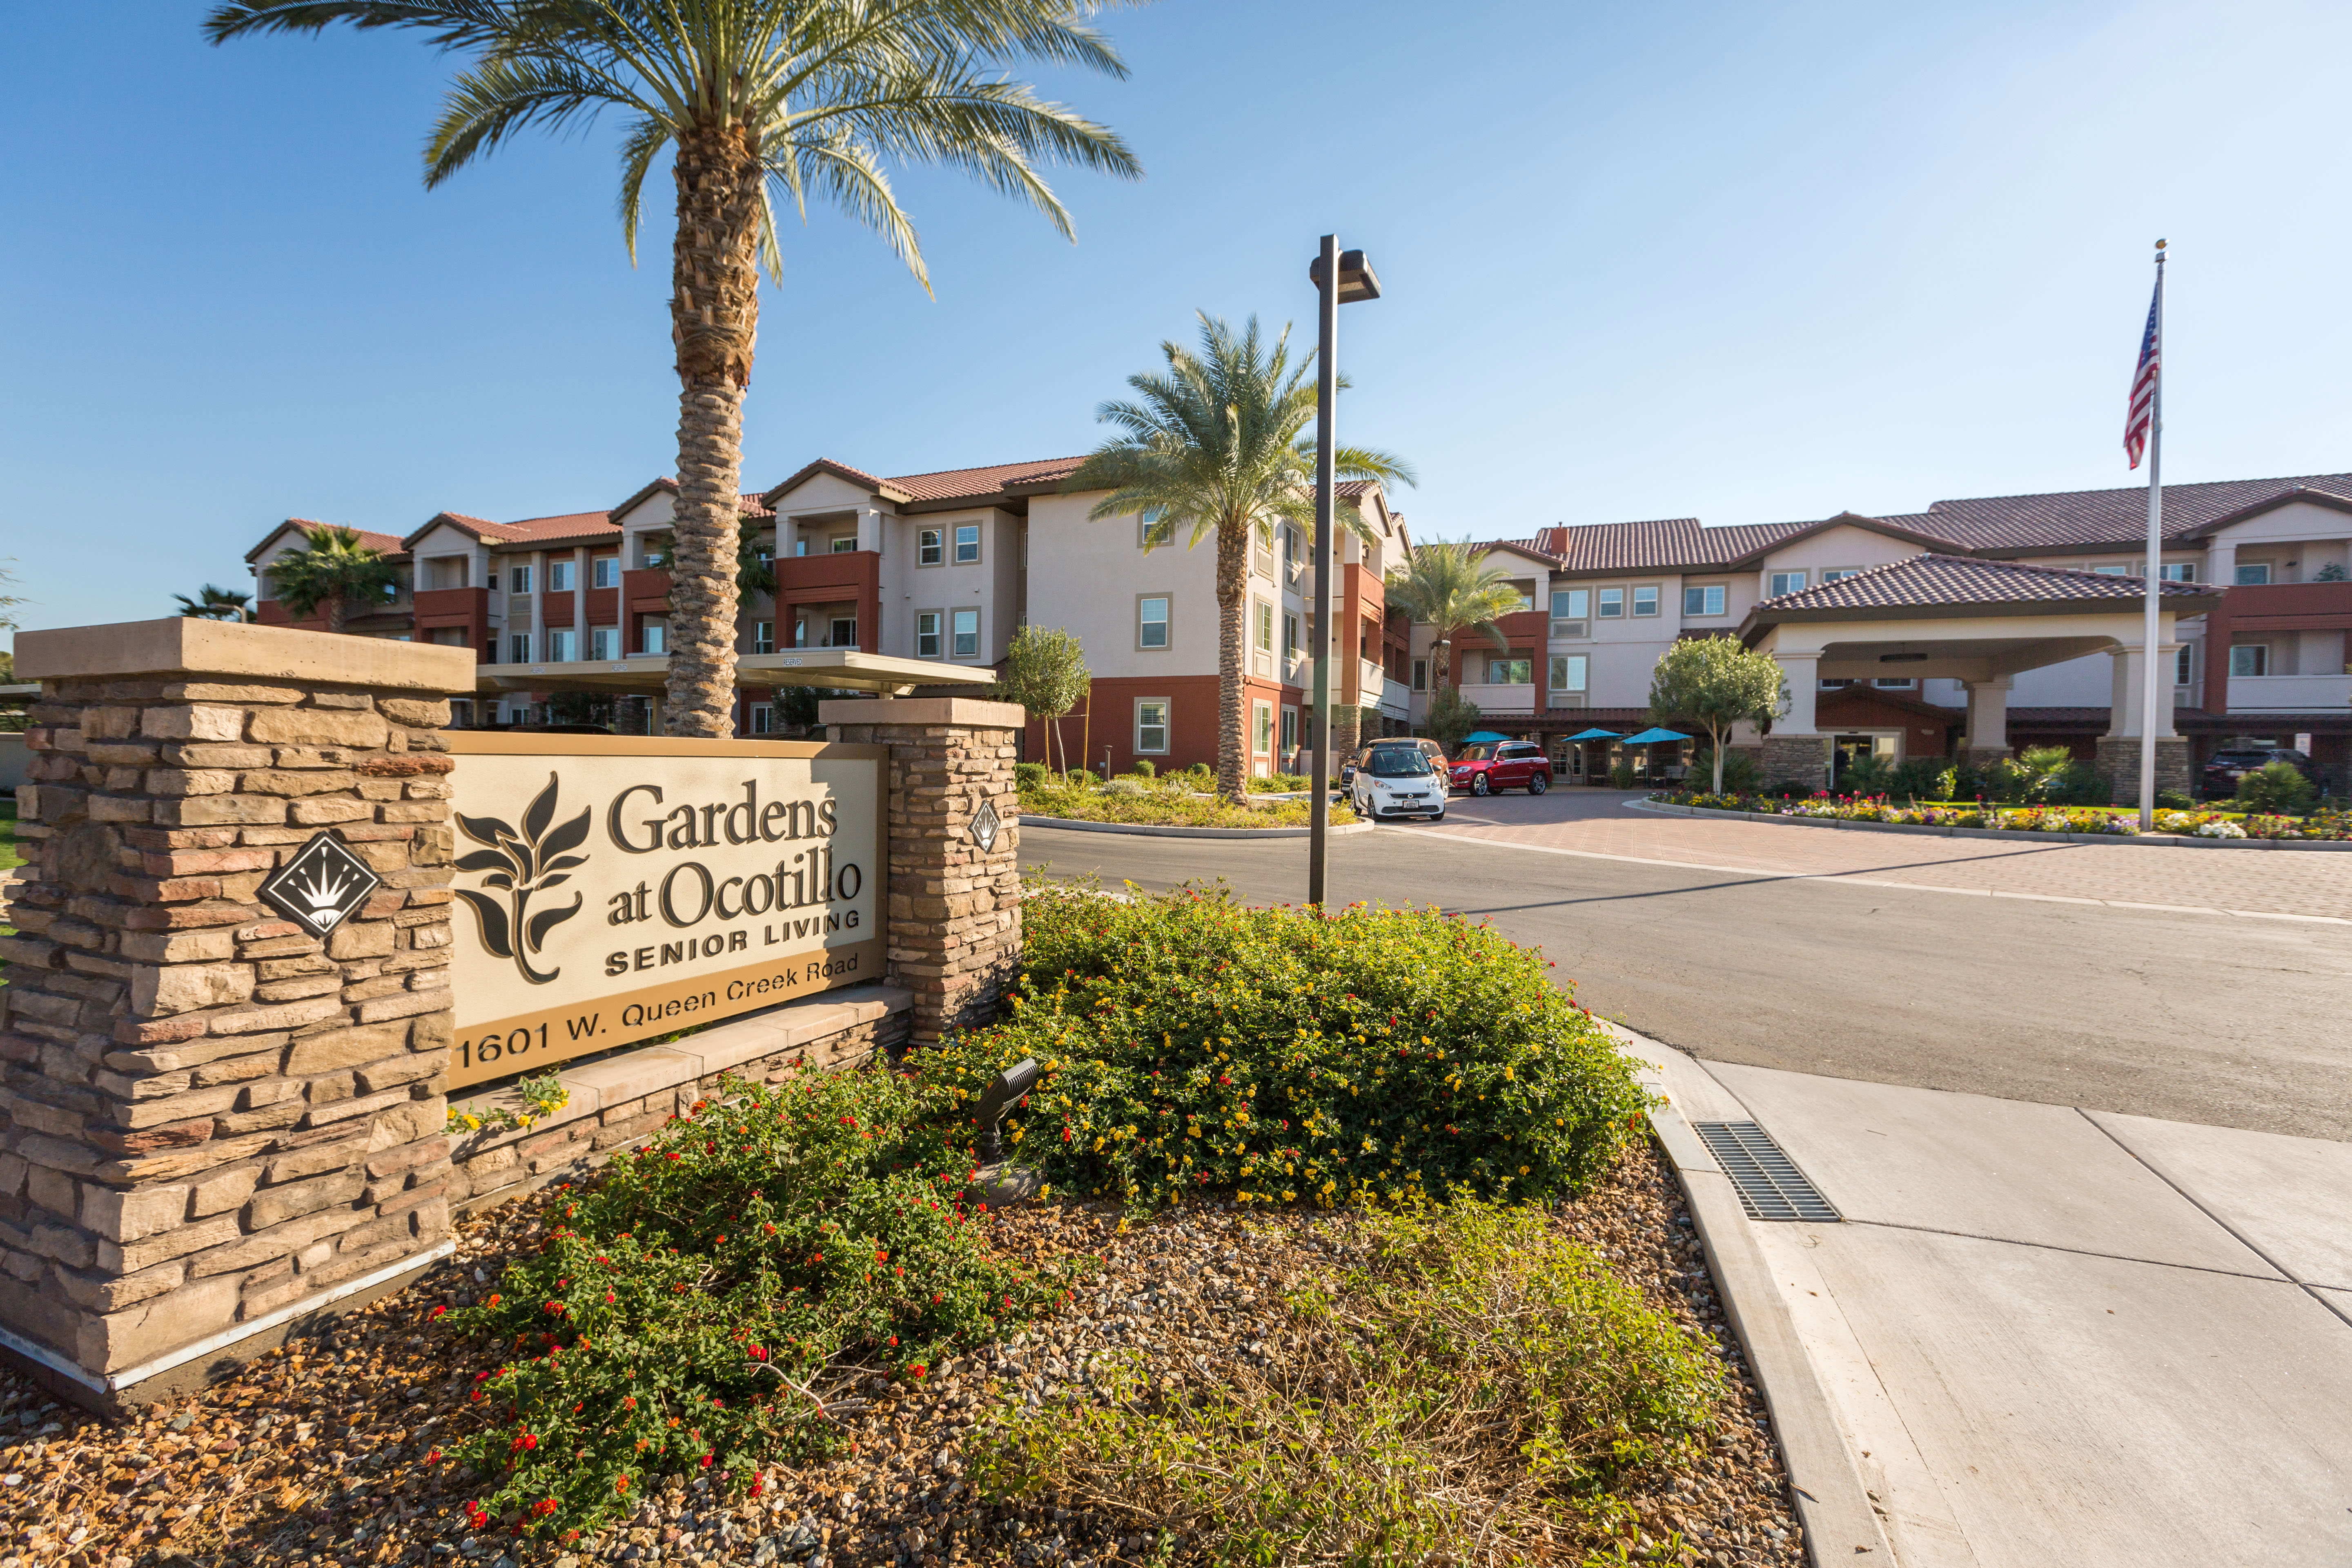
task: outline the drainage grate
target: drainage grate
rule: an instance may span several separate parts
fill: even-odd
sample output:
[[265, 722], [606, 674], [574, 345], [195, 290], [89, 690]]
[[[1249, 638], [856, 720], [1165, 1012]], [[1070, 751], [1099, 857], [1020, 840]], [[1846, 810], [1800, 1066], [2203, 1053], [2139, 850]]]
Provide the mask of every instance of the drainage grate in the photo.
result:
[[1841, 1215], [1759, 1126], [1751, 1121], [1698, 1121], [1693, 1126], [1732, 1181], [1749, 1218], [1770, 1221], [1838, 1222]]

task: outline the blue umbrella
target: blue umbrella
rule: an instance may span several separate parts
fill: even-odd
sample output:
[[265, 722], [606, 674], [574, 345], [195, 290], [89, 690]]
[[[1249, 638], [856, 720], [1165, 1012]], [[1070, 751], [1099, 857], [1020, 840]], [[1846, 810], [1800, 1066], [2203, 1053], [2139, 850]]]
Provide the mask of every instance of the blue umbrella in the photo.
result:
[[1490, 731], [1483, 730], [1473, 733], [1466, 737], [1465, 743], [1480, 743], [1499, 742], [1507, 741], [1508, 737], [1503, 734]]
[[1625, 743], [1631, 745], [1688, 741], [1691, 737], [1662, 728], [1654, 727], [1625, 739]]
[[1588, 729], [1577, 734], [1566, 738], [1570, 742], [1620, 739], [1618, 732], [1596, 727]]

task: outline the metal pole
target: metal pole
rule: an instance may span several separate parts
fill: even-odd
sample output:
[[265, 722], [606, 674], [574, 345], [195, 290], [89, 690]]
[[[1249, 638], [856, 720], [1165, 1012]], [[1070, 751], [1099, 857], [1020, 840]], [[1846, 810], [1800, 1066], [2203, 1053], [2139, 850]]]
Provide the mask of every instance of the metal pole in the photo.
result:
[[1335, 422], [1335, 371], [1339, 248], [1335, 234], [1321, 238], [1318, 267], [1318, 436], [1312, 610], [1315, 635], [1310, 778], [1310, 825], [1307, 902], [1319, 910], [1326, 900], [1329, 808], [1332, 678], [1331, 661], [1334, 640], [1333, 549]]
[[2157, 740], [2161, 688], [2158, 665], [2162, 566], [2162, 496], [2160, 476], [2163, 318], [2166, 251], [2163, 241], [2158, 240], [2156, 257], [2157, 277], [2155, 307], [2157, 362], [2151, 392], [2150, 453], [2143, 642], [2143, 706], [2138, 800], [2139, 826], [2143, 833], [2153, 830], [2156, 780]]

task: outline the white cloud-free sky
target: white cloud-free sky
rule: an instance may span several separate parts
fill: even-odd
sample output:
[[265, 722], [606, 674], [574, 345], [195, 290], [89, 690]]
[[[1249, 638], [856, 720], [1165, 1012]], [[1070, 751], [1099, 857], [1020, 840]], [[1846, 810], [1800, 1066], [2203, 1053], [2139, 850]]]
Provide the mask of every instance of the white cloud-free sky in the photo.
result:
[[[2352, 468], [2341, 61], [2352, 56], [2352, 9], [2321, 3], [1643, 3], [1171, 0], [1106, 16], [1132, 78], [1053, 77], [1046, 89], [1122, 131], [1149, 171], [1136, 185], [1063, 174], [1080, 238], [1068, 246], [1027, 211], [933, 172], [900, 177], [933, 268], [929, 299], [871, 237], [824, 211], [789, 233], [786, 287], [767, 294], [747, 429], [747, 487], [767, 485], [818, 454], [888, 473], [1072, 453], [1102, 438], [1092, 410], [1200, 310], [1313, 327], [1306, 265], [1326, 229], [1370, 250], [1388, 297], [1342, 312], [1343, 435], [1407, 456], [1423, 481], [1402, 500], [1421, 536], [1521, 535], [1547, 523], [1686, 515], [1728, 523], [1918, 509], [1936, 498], [2127, 484], [2119, 429], [2158, 235], [2172, 241], [2166, 473], [2181, 481]], [[294, 513], [404, 533], [443, 508], [504, 519], [607, 506], [674, 465], [675, 397], [666, 314], [667, 222], [649, 226], [633, 272], [614, 215], [613, 129], [520, 142], [434, 194], [421, 189], [418, 150], [447, 65], [398, 33], [203, 46], [194, 5], [101, 0], [16, 18], [0, 184], [2, 557], [15, 557], [26, 626], [142, 618], [206, 580], [246, 588], [242, 552]]]

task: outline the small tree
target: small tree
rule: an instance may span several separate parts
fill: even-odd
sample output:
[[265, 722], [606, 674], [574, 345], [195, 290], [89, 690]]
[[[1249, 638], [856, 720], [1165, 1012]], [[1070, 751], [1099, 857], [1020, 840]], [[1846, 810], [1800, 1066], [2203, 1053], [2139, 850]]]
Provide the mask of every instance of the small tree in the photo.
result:
[[1475, 730], [1482, 716], [1480, 709], [1473, 702], [1463, 697], [1456, 686], [1445, 685], [1440, 687], [1432, 698], [1425, 720], [1431, 736], [1450, 757], [1457, 751], [1464, 738]]
[[993, 691], [997, 698], [1021, 705], [1030, 718], [1046, 725], [1050, 765], [1053, 751], [1060, 746], [1065, 772], [1067, 764], [1066, 748], [1061, 744], [1057, 721], [1087, 695], [1091, 679], [1079, 638], [1066, 630], [1033, 626], [1020, 627], [1010, 641], [1003, 671]]
[[1785, 687], [1780, 668], [1769, 656], [1745, 647], [1730, 637], [1679, 639], [1661, 657], [1654, 669], [1649, 711], [1654, 722], [1664, 723], [1672, 719], [1688, 721], [1706, 730], [1713, 759], [1713, 791], [1722, 792], [1724, 741], [1735, 724], [1743, 721], [1764, 721], [1778, 713], [1786, 703]]

